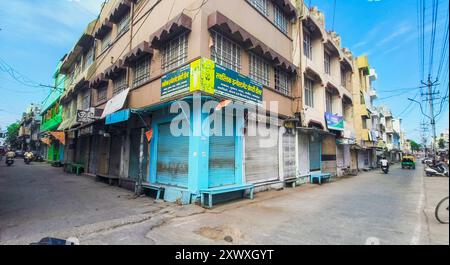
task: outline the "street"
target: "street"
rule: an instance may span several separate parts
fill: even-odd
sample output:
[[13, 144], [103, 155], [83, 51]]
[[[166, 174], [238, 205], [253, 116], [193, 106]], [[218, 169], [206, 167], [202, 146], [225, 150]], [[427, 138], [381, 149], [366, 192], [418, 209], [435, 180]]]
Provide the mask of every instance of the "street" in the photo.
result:
[[75, 236], [84, 244], [317, 244], [350, 244], [354, 245], [369, 244], [449, 244], [449, 226], [438, 224], [434, 217], [434, 208], [438, 201], [449, 194], [448, 178], [423, 178], [423, 166], [419, 164], [416, 170], [401, 170], [398, 164], [393, 166], [389, 174], [385, 175], [381, 171], [361, 172], [360, 176], [343, 178], [321, 186], [308, 184], [297, 188], [257, 193], [254, 201], [244, 200], [220, 205], [209, 211], [195, 205], [183, 206], [162, 202], [156, 202], [150, 197], [133, 198], [133, 193], [95, 180], [89, 177], [64, 174], [61, 168], [56, 168], [44, 163], [36, 163], [26, 166], [22, 160], [16, 159], [14, 166], [9, 168], [2, 163], [0, 167], [0, 244], [28, 244], [45, 236], [66, 237]]

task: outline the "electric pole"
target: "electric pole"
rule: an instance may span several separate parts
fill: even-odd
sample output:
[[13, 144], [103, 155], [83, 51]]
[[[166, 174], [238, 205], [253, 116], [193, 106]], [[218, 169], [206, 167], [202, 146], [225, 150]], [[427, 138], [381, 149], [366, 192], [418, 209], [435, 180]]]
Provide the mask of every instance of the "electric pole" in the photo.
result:
[[422, 96], [426, 96], [426, 102], [427, 100], [430, 108], [430, 117], [429, 115], [431, 125], [432, 127], [432, 134], [433, 139], [432, 144], [432, 149], [433, 159], [436, 154], [435, 150], [436, 138], [436, 126], [434, 110], [434, 100], [439, 99], [434, 97], [434, 96], [439, 94], [438, 92], [434, 92], [433, 87], [437, 85], [438, 80], [434, 81], [431, 81], [431, 76], [429, 75], [426, 83], [422, 81], [420, 82], [429, 89], [427, 93], [423, 93]]

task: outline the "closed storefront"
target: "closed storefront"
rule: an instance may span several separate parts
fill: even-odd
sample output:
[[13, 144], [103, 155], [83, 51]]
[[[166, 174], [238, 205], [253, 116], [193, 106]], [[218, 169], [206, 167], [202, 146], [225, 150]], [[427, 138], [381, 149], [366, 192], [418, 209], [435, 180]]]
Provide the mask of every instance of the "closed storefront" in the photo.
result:
[[330, 173], [335, 176], [337, 175], [337, 153], [336, 155], [337, 150], [336, 139], [334, 135], [328, 134], [324, 134], [322, 140], [322, 171], [325, 172]]
[[94, 176], [97, 172], [97, 165], [98, 155], [100, 147], [99, 145], [100, 139], [100, 135], [93, 135], [90, 140], [91, 142], [91, 146], [89, 154], [89, 161], [88, 168], [87, 172], [90, 174], [94, 174]]
[[250, 122], [247, 128], [247, 134], [245, 138], [245, 170], [246, 182], [255, 184], [265, 182], [280, 180], [279, 163], [279, 127], [273, 124], [264, 130], [268, 133], [269, 136], [261, 135], [258, 131], [256, 122]]
[[310, 170], [309, 151], [309, 135], [305, 133], [299, 133], [298, 136], [298, 163], [298, 167], [299, 175], [305, 175], [309, 174]]
[[89, 159], [89, 144], [90, 140], [88, 136], [81, 136], [77, 139], [76, 152], [76, 162], [85, 166], [85, 168], [87, 167]]
[[99, 140], [99, 150], [97, 164], [97, 174], [102, 176], [106, 176], [108, 175], [110, 147], [110, 142], [111, 138], [109, 137], [105, 137], [101, 136]]
[[189, 136], [173, 136], [170, 130], [170, 123], [166, 123], [164, 124], [159, 124], [158, 129], [157, 158], [156, 181], [157, 183], [185, 188], [188, 188], [188, 180], [189, 148]]
[[[141, 132], [141, 128], [131, 129], [130, 140], [130, 155], [129, 170], [128, 175], [131, 180], [138, 180], [139, 174], [139, 160], [140, 150]], [[144, 155], [142, 168], [143, 172], [143, 176], [147, 176], [148, 171], [149, 153], [149, 145], [147, 140], [144, 135], [144, 150], [143, 155]]]
[[[222, 120], [221, 132], [216, 135], [212, 134], [209, 138], [209, 173], [208, 182], [209, 188], [211, 188], [235, 184], [235, 178], [236, 164], [235, 158], [236, 148], [235, 133], [230, 133], [232, 130], [226, 135], [226, 120], [224, 117]], [[231, 129], [233, 128], [233, 123], [230, 123]], [[233, 122], [233, 117], [229, 119]]]
[[366, 149], [362, 149], [358, 151], [358, 169], [361, 170], [361, 169], [365, 169], [369, 168], [369, 158], [368, 151]]
[[288, 179], [291, 178], [296, 177], [296, 135], [294, 131], [290, 132], [286, 132], [284, 133], [282, 138], [283, 142], [282, 144], [283, 148], [282, 147], [283, 165], [283, 175], [284, 179]]
[[310, 171], [312, 172], [321, 170], [322, 147], [322, 144], [321, 137], [316, 135], [311, 135], [311, 137], [309, 143], [309, 151]]
[[109, 171], [108, 175], [116, 177], [119, 177], [120, 173], [120, 169], [122, 152], [123, 137], [120, 135], [112, 135], [111, 138], [110, 154], [109, 163]]

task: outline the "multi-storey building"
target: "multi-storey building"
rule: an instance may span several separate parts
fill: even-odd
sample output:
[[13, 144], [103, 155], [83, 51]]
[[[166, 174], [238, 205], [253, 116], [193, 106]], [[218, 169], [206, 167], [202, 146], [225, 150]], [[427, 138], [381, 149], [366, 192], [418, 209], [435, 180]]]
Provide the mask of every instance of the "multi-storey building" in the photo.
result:
[[20, 145], [21, 150], [28, 151], [34, 151], [38, 150], [39, 146], [39, 141], [38, 137], [39, 129], [41, 122], [40, 114], [41, 108], [40, 104], [36, 104], [32, 103], [27, 108], [25, 112], [23, 113], [22, 118], [19, 124], [20, 125], [18, 134], [18, 138]]
[[82, 164], [86, 173], [118, 181], [122, 187], [133, 188], [137, 185], [164, 191], [164, 199], [189, 203], [197, 200], [201, 191], [226, 187], [254, 186], [260, 189], [284, 186], [284, 180], [319, 172], [340, 176], [352, 169], [358, 170], [358, 156], [364, 156], [363, 152], [376, 146], [363, 122], [367, 125], [373, 97], [370, 88], [371, 75], [368, 65], [362, 65], [360, 57], [355, 60], [349, 50], [341, 47], [341, 40], [336, 32], [326, 30], [324, 15], [315, 8], [307, 8], [303, 1], [269, 0], [202, 1], [198, 0], [175, 1], [161, 0], [119, 0], [107, 2], [103, 7], [98, 19], [90, 23], [60, 67], [60, 72], [65, 75], [64, 90], [59, 102], [62, 106], [62, 121], [57, 130], [65, 132], [65, 163]]

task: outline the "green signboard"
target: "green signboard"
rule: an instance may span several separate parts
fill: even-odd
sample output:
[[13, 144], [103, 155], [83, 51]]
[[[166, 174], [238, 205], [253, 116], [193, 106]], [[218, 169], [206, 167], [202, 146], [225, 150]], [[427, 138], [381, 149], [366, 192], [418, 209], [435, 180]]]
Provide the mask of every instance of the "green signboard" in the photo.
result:
[[184, 94], [197, 91], [201, 91], [213, 95], [218, 95], [232, 99], [247, 102], [252, 102], [258, 104], [262, 102], [263, 98], [263, 85], [234, 71], [221, 66], [208, 59], [203, 58], [193, 62], [190, 64], [163, 76], [161, 82], [161, 98], [165, 99]]

